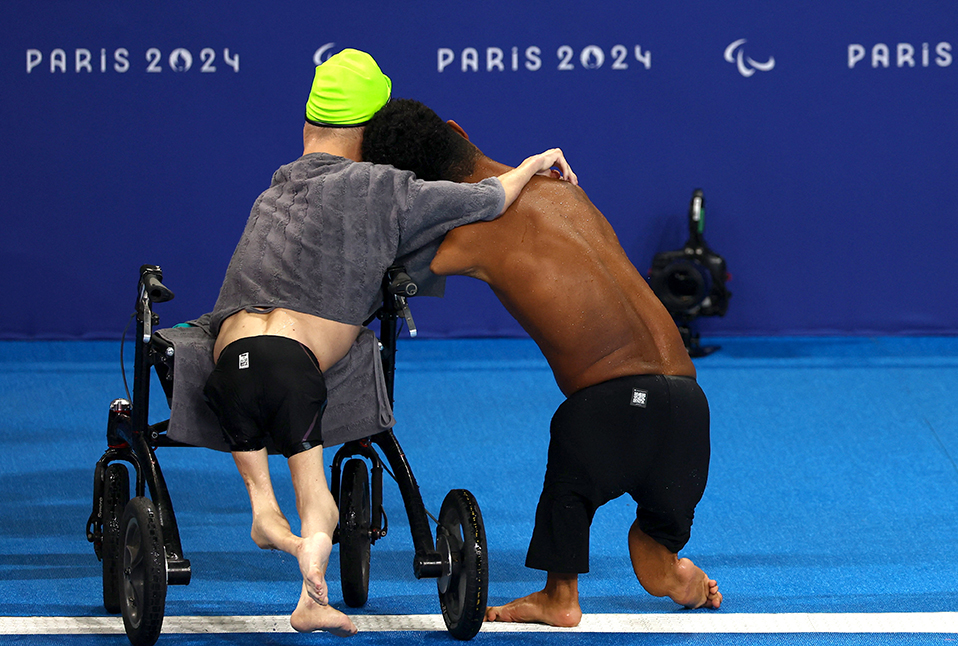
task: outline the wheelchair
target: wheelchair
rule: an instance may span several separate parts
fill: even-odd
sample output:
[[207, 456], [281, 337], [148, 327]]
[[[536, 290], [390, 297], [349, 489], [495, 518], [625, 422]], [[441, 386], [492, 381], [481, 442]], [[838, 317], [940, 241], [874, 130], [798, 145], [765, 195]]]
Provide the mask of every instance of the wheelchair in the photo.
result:
[[[147, 421], [151, 370], [155, 370], [172, 406], [172, 365], [175, 358], [174, 346], [153, 332], [159, 321], [152, 305], [172, 300], [174, 293], [162, 283], [162, 270], [156, 265], [141, 266], [135, 307], [136, 329], [132, 401], [116, 398], [109, 406], [106, 449], [94, 469], [93, 510], [87, 522], [87, 537], [102, 565], [102, 601], [107, 612], [122, 615], [125, 631], [133, 646], [153, 646], [161, 634], [168, 585], [188, 585], [192, 577], [191, 565], [183, 551], [170, 495], [155, 453], [158, 448], [193, 446], [168, 438], [169, 419], [152, 425]], [[414, 547], [413, 574], [417, 579], [436, 578], [441, 612], [449, 633], [458, 640], [470, 640], [478, 633], [485, 616], [488, 586], [488, 566], [485, 530], [477, 500], [467, 489], [453, 489], [444, 498], [437, 519], [427, 512], [410, 465], [391, 428], [365, 438], [344, 443], [335, 454], [331, 467], [330, 491], [339, 505], [340, 519], [332, 540], [338, 543], [343, 597], [349, 607], [362, 607], [368, 599], [371, 545], [388, 534], [388, 521], [382, 505], [383, 472], [387, 464], [403, 499]], [[389, 402], [392, 406], [398, 320], [405, 319], [413, 336], [415, 329], [406, 298], [415, 294], [417, 286], [401, 268], [393, 267], [383, 277], [383, 305], [367, 323], [380, 319], [379, 345]], [[133, 495], [127, 463], [134, 469]], [[436, 524], [434, 541], [429, 519]]]

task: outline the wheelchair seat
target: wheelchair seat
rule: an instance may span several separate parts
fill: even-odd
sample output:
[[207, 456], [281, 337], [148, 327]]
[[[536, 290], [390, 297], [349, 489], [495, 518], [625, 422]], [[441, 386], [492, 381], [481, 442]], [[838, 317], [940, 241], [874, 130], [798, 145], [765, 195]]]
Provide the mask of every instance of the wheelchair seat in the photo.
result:
[[[230, 451], [215, 416], [203, 399], [203, 388], [214, 366], [212, 358], [214, 340], [204, 316], [188, 325], [156, 330], [152, 337], [154, 352], [153, 366], [166, 395], [171, 410], [167, 438], [177, 443], [223, 451]], [[329, 401], [323, 417], [323, 443], [326, 448], [371, 436], [393, 427], [395, 422], [386, 389], [378, 341], [373, 330], [364, 327], [347, 356], [325, 374]]]

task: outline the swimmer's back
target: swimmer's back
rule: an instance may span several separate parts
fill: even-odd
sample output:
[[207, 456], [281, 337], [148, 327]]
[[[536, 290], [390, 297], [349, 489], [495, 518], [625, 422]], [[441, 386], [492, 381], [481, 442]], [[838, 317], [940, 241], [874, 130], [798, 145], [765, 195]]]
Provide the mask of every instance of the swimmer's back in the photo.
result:
[[505, 306], [539, 346], [551, 366], [560, 389], [567, 395], [585, 387], [625, 375], [652, 374], [695, 376], [695, 369], [673, 320], [626, 255], [609, 223], [581, 190], [565, 182], [535, 177], [516, 201], [498, 220], [463, 226], [448, 233], [431, 267], [438, 274], [467, 274], [487, 282]]
[[287, 337], [298, 341], [310, 349], [319, 362], [321, 370], [325, 372], [346, 355], [359, 334], [360, 326], [350, 325], [283, 308], [276, 308], [271, 310], [257, 311], [240, 310], [227, 318], [222, 323], [214, 345], [214, 361], [218, 361], [220, 354], [225, 347], [234, 341], [246, 337], [267, 335]]

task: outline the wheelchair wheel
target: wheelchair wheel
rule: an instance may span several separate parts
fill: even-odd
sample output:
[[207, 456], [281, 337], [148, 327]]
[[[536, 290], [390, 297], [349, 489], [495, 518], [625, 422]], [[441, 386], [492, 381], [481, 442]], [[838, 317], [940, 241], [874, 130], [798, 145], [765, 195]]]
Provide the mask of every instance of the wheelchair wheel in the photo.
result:
[[365, 462], [360, 459], [350, 459], [344, 466], [341, 488], [339, 533], [340, 555], [340, 575], [344, 601], [348, 606], [356, 608], [365, 605], [368, 595], [371, 536], [370, 538], [371, 512], [368, 470]]
[[127, 636], [134, 646], [152, 646], [158, 638], [162, 627], [167, 587], [166, 556], [162, 533], [153, 503], [145, 497], [135, 497], [127, 505], [122, 522], [124, 536], [121, 609]]
[[488, 566], [485, 531], [479, 507], [473, 495], [468, 490], [451, 490], [442, 503], [438, 520], [436, 548], [445, 562], [443, 572], [438, 581], [439, 598], [443, 617], [450, 635], [461, 640], [470, 640], [477, 634], [483, 622], [486, 609], [488, 586]]
[[122, 463], [112, 463], [107, 466], [104, 477], [102, 561], [103, 604], [107, 612], [114, 614], [120, 613], [122, 556], [121, 523], [125, 508], [130, 499], [129, 472]]

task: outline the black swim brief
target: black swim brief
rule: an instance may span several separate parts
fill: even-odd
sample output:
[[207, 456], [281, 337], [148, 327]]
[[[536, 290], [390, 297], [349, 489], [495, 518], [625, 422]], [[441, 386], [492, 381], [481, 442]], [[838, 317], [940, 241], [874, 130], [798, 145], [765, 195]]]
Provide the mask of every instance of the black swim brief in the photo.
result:
[[[589, 571], [589, 532], [596, 508], [628, 492], [637, 503], [637, 523], [641, 530], [675, 554], [689, 541], [694, 510], [703, 494], [706, 485], [710, 455], [708, 402], [693, 378], [650, 375], [618, 378], [581, 390], [565, 400], [553, 416], [545, 482], [536, 513], [535, 526], [526, 561], [527, 567], [558, 573], [584, 573]], [[625, 541], [627, 532], [625, 527], [620, 538]]]
[[297, 453], [322, 445], [321, 419], [327, 402], [327, 391], [324, 377], [312, 352], [298, 341], [284, 337], [267, 335], [242, 338], [228, 345], [223, 351], [204, 388], [204, 397], [218, 418], [225, 437], [232, 451], [255, 451], [266, 447], [266, 439], [270, 437], [274, 448], [288, 458]]

